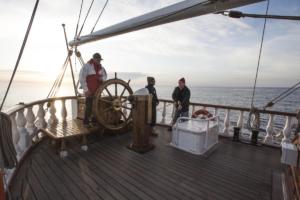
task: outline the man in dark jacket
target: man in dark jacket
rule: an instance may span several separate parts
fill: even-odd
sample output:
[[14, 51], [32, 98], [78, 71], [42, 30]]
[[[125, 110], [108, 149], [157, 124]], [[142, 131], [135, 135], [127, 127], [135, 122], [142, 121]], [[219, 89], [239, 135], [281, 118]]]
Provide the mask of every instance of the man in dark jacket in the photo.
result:
[[[178, 85], [174, 90], [172, 94], [172, 98], [174, 102], [175, 106], [175, 113], [172, 121], [172, 125], [174, 125], [179, 117], [188, 117], [189, 110], [190, 92], [189, 88], [185, 85], [185, 80], [186, 79], [182, 78], [178, 81]], [[171, 130], [170, 128], [169, 130]]]
[[159, 103], [157, 96], [155, 86], [154, 88], [155, 83], [155, 79], [152, 77], [147, 77], [147, 81], [148, 85], [146, 87], [148, 90], [150, 95], [151, 93], [152, 97], [152, 117], [150, 126], [152, 127], [152, 135], [154, 136], [158, 136], [156, 135], [158, 134], [154, 133], [153, 128], [156, 124], [156, 108]]

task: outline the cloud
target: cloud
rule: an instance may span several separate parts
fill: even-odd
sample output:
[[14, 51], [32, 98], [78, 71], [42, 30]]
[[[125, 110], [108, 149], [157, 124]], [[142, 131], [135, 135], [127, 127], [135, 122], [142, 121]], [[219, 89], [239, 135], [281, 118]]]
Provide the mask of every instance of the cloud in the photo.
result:
[[[168, 84], [176, 84], [178, 77], [183, 76], [188, 77], [190, 83], [196, 85], [212, 85], [247, 86], [252, 85], [257, 62], [263, 20], [241, 19], [234, 19], [212, 14], [122, 35], [79, 47], [85, 61], [89, 59], [94, 52], [99, 51], [104, 57], [103, 63], [107, 70], [112, 72], [116, 71], [129, 73], [138, 80], [144, 81], [144, 75], [155, 75], [159, 83]], [[73, 37], [81, 0], [67, 0], [62, 2], [54, 1], [41, 1], [20, 66], [20, 70], [45, 71], [56, 76], [66, 56], [66, 48], [61, 23], [65, 22], [69, 39]], [[276, 21], [268, 20], [265, 42], [263, 48], [259, 80], [259, 85], [291, 85], [300, 73], [299, 66], [300, 42], [299, 37], [300, 29], [296, 22]], [[0, 66], [13, 66], [16, 60], [19, 49], [21, 45], [34, 3], [32, 0], [19, 1], [15, 0], [7, 1], [0, 1], [0, 25], [7, 31], [0, 33], [0, 55], [4, 58], [0, 60]], [[120, 0], [116, 1], [110, 1], [96, 29], [99, 29], [177, 2], [180, 0], [146, 0], [142, 1], [136, 0]], [[89, 33], [105, 1], [96, 1], [82, 34]], [[275, 0], [269, 10], [278, 14], [287, 14], [288, 9], [279, 9], [284, 4], [279, 1]], [[242, 10], [263, 11], [265, 7], [265, 3], [243, 7]], [[81, 20], [85, 17], [86, 11], [89, 5], [89, 1], [85, 1]], [[299, 11], [300, 5], [293, 2], [291, 12]], [[286, 3], [285, 7], [289, 7]]]

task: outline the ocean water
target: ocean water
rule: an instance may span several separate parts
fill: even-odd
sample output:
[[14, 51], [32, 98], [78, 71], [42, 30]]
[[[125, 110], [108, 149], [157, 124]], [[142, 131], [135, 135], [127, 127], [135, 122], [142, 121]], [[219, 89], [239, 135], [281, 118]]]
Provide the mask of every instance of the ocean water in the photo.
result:
[[[242, 87], [202, 87], [190, 86], [191, 94], [191, 102], [213, 104], [242, 107], [249, 108], [251, 103], [252, 88]], [[41, 82], [42, 83], [34, 82], [30, 82], [14, 82], [9, 93], [3, 110], [5, 110], [20, 102], [28, 103], [37, 100], [45, 99], [51, 88], [52, 84]], [[256, 92], [254, 100], [254, 105], [259, 108], [261, 108], [271, 100], [289, 88], [265, 88], [261, 87], [256, 89]], [[272, 110], [288, 112], [296, 112], [300, 107], [300, 88], [292, 94], [276, 104], [268, 110]], [[175, 86], [164, 86], [156, 85], [158, 97], [164, 99], [170, 99]], [[71, 84], [63, 84], [57, 96], [65, 96], [74, 95], [74, 91]], [[275, 116], [274, 124], [278, 129], [284, 127], [285, 118], [281, 116]], [[239, 115], [239, 111], [230, 111], [230, 120], [232, 124], [236, 123]], [[7, 86], [7, 82], [0, 82], [0, 96], [1, 102], [4, 95], [5, 90]], [[268, 115], [261, 115], [261, 123], [264, 128], [267, 125]], [[171, 120], [172, 105], [167, 106], [167, 120]], [[134, 91], [145, 86], [142, 85], [132, 84], [131, 86]], [[162, 103], [158, 107], [158, 120], [161, 120]], [[225, 114], [225, 110], [220, 109], [218, 113], [223, 120]], [[213, 112], [213, 108], [207, 108], [212, 112]], [[247, 114], [245, 112], [245, 118], [247, 118]]]

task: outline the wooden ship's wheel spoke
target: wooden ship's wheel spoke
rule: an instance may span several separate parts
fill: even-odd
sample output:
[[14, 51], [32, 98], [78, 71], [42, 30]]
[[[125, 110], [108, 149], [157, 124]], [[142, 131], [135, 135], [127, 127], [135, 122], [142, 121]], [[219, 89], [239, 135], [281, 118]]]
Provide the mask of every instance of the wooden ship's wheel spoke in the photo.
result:
[[115, 83], [115, 97], [119, 96], [118, 95], [117, 83]]
[[103, 98], [100, 98], [97, 100], [102, 101], [106, 103], [111, 104], [112, 104], [112, 101], [107, 100]]
[[[96, 92], [95, 96], [96, 100], [94, 101], [93, 110], [95, 116], [97, 120], [101, 125], [110, 130], [120, 131], [128, 126], [131, 121], [131, 109], [132, 106], [127, 97], [133, 94], [132, 90], [129, 85], [129, 80], [127, 83], [121, 79], [115, 78], [106, 81], [100, 86]], [[118, 91], [118, 87], [123, 87], [122, 92]]]
[[108, 94], [111, 99], [113, 99], [113, 97], [107, 87], [105, 88], [104, 88]]
[[122, 105], [121, 107], [128, 110], [131, 110], [132, 108]]

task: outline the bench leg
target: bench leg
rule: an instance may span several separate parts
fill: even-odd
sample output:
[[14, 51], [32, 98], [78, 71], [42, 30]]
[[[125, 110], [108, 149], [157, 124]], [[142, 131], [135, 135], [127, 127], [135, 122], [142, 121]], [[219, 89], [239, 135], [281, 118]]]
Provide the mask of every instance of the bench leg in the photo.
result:
[[86, 137], [86, 135], [83, 135], [82, 138], [81, 144], [81, 148], [83, 151], [87, 151], [88, 149]]
[[61, 141], [61, 146], [60, 157], [63, 158], [67, 156], [68, 154], [68, 152], [66, 150], [65, 140], [63, 138]]

